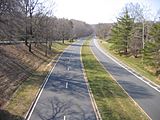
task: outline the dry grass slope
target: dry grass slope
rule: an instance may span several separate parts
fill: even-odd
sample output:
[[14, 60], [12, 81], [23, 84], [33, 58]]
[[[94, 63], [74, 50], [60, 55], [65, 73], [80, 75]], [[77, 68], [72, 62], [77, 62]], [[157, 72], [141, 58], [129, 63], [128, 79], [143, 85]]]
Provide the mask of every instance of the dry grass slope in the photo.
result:
[[28, 47], [22, 44], [18, 44], [16, 45], [10, 45], [0, 46], [0, 91], [4, 91], [0, 93], [0, 106], [4, 105], [5, 102], [9, 100], [9, 99], [20, 84], [31, 75], [32, 71], [37, 69], [41, 64], [47, 61], [49, 57], [45, 57], [44, 55], [44, 51], [41, 47], [41, 50], [40, 47], [33, 47], [33, 53], [28, 52]]
[[28, 52], [28, 47], [23, 44], [11, 45], [6, 45], [4, 46], [0, 45], [0, 91], [2, 91], [0, 95], [0, 120], [11, 120], [9, 119], [15, 120], [24, 119], [24, 115], [25, 115], [32, 102], [35, 98], [35, 96], [42, 83], [43, 82], [46, 75], [52, 66], [52, 64], [49, 64], [51, 60], [61, 53], [70, 43], [71, 42], [66, 42], [66, 44], [62, 44], [59, 42], [55, 42], [52, 47], [52, 51], [49, 51], [48, 57], [45, 56], [45, 48], [42, 44], [35, 47], [33, 44], [32, 53]]

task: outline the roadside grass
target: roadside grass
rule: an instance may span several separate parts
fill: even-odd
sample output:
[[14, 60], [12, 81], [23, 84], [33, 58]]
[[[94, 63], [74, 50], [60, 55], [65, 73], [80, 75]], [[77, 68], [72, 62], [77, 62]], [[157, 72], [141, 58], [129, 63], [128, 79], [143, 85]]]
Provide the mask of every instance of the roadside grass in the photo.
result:
[[149, 119], [147, 117], [140, 109], [129, 97], [116, 82], [112, 78], [104, 69], [97, 60], [92, 53], [90, 47], [88, 46], [90, 41], [88, 39], [84, 44], [82, 48], [82, 58], [86, 74], [89, 84], [95, 99], [97, 105], [100, 112], [101, 116], [103, 120], [145, 120]]
[[[4, 108], [5, 111], [7, 111], [7, 113], [11, 114], [11, 116], [15, 115], [16, 116], [20, 116], [15, 118], [17, 120], [24, 118], [24, 117], [32, 103], [33, 100], [35, 99], [36, 95], [46, 76], [49, 71], [53, 66], [54, 62], [56, 62], [54, 59], [51, 63], [51, 60], [55, 58], [70, 44], [72, 43], [68, 41], [66, 41], [65, 44], [63, 44], [59, 42], [55, 42], [52, 47], [54, 53], [52, 57], [40, 65], [40, 66], [37, 70], [33, 71], [32, 75], [26, 80], [21, 84], [14, 94], [10, 100], [6, 105]], [[12, 118], [7, 118], [8, 120]], [[14, 120], [14, 118], [11, 119]], [[4, 117], [6, 117], [5, 115]]]
[[123, 55], [121, 56], [117, 54], [112, 50], [110, 49], [111, 43], [105, 42], [107, 41], [99, 40], [98, 41], [99, 45], [107, 52], [108, 52], [112, 55], [119, 59], [122, 63], [126, 63], [125, 64], [133, 69], [143, 76], [154, 82], [155, 82], [155, 83], [160, 85], [160, 81], [157, 76], [148, 70], [147, 70], [146, 66], [142, 63], [142, 59], [140, 58], [134, 58], [133, 56], [127, 57], [129, 56], [123, 56]]
[[53, 43], [52, 48], [54, 52], [62, 52], [64, 49], [65, 48], [73, 42], [74, 42], [74, 40], [72, 41], [66, 40], [64, 44], [60, 41], [57, 41]]

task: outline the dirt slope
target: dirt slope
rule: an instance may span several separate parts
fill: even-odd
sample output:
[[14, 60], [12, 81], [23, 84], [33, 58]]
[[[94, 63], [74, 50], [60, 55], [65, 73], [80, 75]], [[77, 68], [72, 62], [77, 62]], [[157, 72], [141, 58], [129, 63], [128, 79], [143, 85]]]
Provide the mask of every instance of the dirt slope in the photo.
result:
[[2, 107], [6, 101], [8, 101], [14, 92], [23, 81], [24, 80], [31, 75], [32, 71], [38, 68], [41, 64], [42, 63], [48, 60], [49, 57], [45, 57], [45, 53], [44, 51], [45, 49], [41, 46], [35, 47], [33, 44], [33, 51], [32, 53], [28, 52], [28, 47], [23, 44], [19, 44], [15, 45], [0, 45], [0, 107]]

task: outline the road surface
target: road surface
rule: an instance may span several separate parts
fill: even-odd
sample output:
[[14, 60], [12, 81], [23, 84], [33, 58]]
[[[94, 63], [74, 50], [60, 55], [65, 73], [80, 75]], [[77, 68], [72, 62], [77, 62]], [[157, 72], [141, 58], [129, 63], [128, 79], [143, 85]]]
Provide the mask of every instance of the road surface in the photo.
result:
[[82, 68], [80, 57], [80, 49], [83, 43], [83, 40], [78, 40], [77, 42], [73, 43], [70, 47], [66, 49], [58, 61], [50, 76], [49, 77], [48, 81], [45, 86], [37, 102], [31, 111], [31, 112], [28, 116], [27, 120], [96, 120], [96, 116], [92, 105], [84, 78]]
[[160, 93], [152, 87], [147, 84], [128, 71], [118, 64], [113, 60], [109, 57], [105, 55], [103, 51], [98, 44], [96, 39], [93, 39], [91, 42], [91, 48], [93, 52], [97, 58], [103, 65], [105, 68], [117, 81], [125, 90], [139, 105], [148, 115], [151, 119], [156, 120], [160, 120]]

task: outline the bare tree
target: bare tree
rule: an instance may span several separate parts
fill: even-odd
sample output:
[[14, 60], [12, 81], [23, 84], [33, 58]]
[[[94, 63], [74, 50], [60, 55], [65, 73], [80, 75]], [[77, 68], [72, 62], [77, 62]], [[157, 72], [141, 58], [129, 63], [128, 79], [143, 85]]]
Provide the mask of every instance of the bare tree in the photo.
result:
[[144, 5], [142, 6], [138, 3], [132, 4], [134, 3], [130, 3], [125, 6], [128, 10], [129, 14], [133, 19], [135, 23], [132, 31], [132, 38], [130, 44], [131, 51], [136, 58], [138, 54], [139, 54], [142, 49], [144, 49], [145, 41], [148, 41], [149, 35], [149, 30], [150, 22], [146, 20], [148, 19], [146, 18], [148, 18], [150, 14], [149, 9], [145, 6]]
[[91, 25], [87, 24], [84, 22], [76, 20], [71, 20], [73, 25], [72, 38], [78, 38], [88, 36], [92, 34], [93, 33], [93, 29], [92, 29]]
[[20, 33], [23, 33], [23, 19], [24, 15], [23, 14], [23, 10], [22, 1], [20, 0], [4, 0], [0, 2], [0, 24], [1, 28], [0, 29], [0, 33], [1, 39], [5, 39], [9, 40], [18, 38]]
[[58, 25], [57, 25], [60, 38], [61, 39], [62, 39], [63, 44], [65, 39], [70, 39], [70, 37], [72, 30], [73, 26], [71, 21], [63, 18], [58, 20]]
[[112, 24], [108, 24], [110, 23], [106, 24], [108, 23], [100, 23], [96, 25], [95, 28], [96, 34], [99, 38], [104, 39], [108, 36], [111, 29]]
[[26, 12], [25, 10], [26, 16], [26, 46], [28, 43], [27, 39], [29, 38], [30, 39], [29, 44], [29, 50], [31, 53], [31, 44], [32, 46], [31, 42], [32, 42], [34, 37], [33, 34], [33, 15], [38, 4], [39, 0], [24, 0], [25, 6], [25, 8]]

